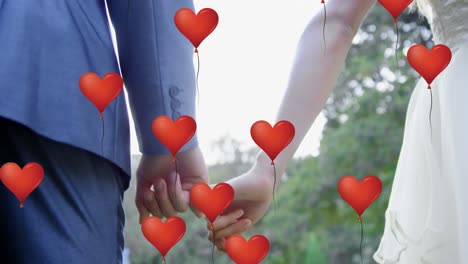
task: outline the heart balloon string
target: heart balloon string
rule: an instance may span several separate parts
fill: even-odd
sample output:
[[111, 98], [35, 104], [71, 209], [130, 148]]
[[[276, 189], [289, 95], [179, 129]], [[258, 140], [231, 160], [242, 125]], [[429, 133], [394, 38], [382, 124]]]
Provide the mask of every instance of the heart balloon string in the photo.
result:
[[43, 181], [45, 173], [43, 167], [39, 164], [35, 162], [31, 162], [27, 164], [22, 168], [14, 162], [10, 162], [3, 164], [0, 168], [0, 180], [7, 189], [14, 194], [20, 203], [20, 208], [24, 208], [24, 203], [26, 199], [35, 189], [39, 187], [40, 183]]
[[[229, 207], [234, 198], [234, 190], [232, 186], [227, 183], [218, 183], [212, 188], [206, 183], [198, 183], [191, 187], [190, 192], [190, 200], [193, 206], [205, 215], [206, 219], [213, 234], [212, 263], [214, 264], [214, 249], [216, 241], [216, 236], [213, 224], [216, 219]], [[213, 203], [214, 200], [217, 203]]]
[[263, 120], [259, 120], [252, 125], [250, 131], [252, 138], [257, 145], [265, 152], [270, 159], [274, 170], [274, 183], [272, 193], [274, 204], [274, 208], [276, 209], [275, 193], [276, 181], [276, 167], [274, 161], [278, 154], [288, 146], [293, 139], [295, 134], [295, 130], [294, 125], [290, 122], [286, 120], [282, 120], [277, 122], [273, 127], [267, 122]]
[[175, 167], [175, 175], [176, 173], [175, 178], [176, 176], [175, 183], [173, 188], [174, 196], [174, 201], [176, 201], [177, 195], [176, 190], [176, 186], [178, 179], [178, 174], [179, 176], [177, 163], [176, 156], [173, 156], [173, 160]]
[[165, 224], [160, 218], [153, 216], [149, 216], [144, 219], [141, 225], [141, 230], [144, 236], [158, 251], [162, 257], [162, 262], [166, 263], [166, 257], [171, 248], [177, 244], [183, 237], [186, 231], [186, 226], [185, 221], [181, 218], [176, 216], [170, 217], [166, 219]]
[[274, 161], [272, 161], [271, 164], [273, 166], [274, 174], [274, 178], [273, 189], [272, 193], [274, 205], [274, 210], [276, 210], [275, 192], [276, 182], [277, 177], [276, 172], [276, 167]]
[[433, 102], [432, 89], [429, 88], [430, 92], [430, 100], [431, 98], [430, 104], [429, 119], [430, 128], [431, 138], [432, 140], [432, 122], [431, 118], [432, 106]]
[[321, 2], [323, 5], [324, 13], [324, 17], [322, 33], [323, 37], [324, 47], [324, 51], [326, 55], [326, 48], [327, 50], [326, 44], [325, 33], [326, 17], [327, 19], [326, 6], [324, 0], [321, 1]]
[[104, 154], [103, 147], [104, 136], [105, 132], [104, 119], [102, 113], [100, 113], [100, 117], [102, 125], [102, 130], [101, 145], [101, 153]]
[[123, 89], [123, 81], [122, 77], [118, 74], [113, 72], [107, 74], [101, 79], [98, 74], [91, 72], [83, 74], [80, 78], [79, 83], [79, 87], [84, 96], [94, 105], [99, 112], [99, 116], [102, 121], [101, 153], [104, 153], [103, 149], [104, 133], [105, 134], [103, 113], [107, 106], [118, 97]]
[[353, 176], [348, 175], [344, 176], [338, 181], [337, 188], [340, 195], [355, 211], [358, 215], [358, 221], [360, 221], [361, 227], [360, 255], [361, 259], [361, 263], [363, 263], [362, 246], [364, 235], [364, 230], [362, 220], [362, 215], [367, 208], [380, 196], [382, 189], [382, 182], [378, 177], [374, 176], [366, 176], [360, 181]]
[[189, 8], [181, 8], [175, 13], [174, 18], [174, 23], [178, 30], [191, 42], [195, 49], [194, 51], [197, 55], [197, 59], [198, 63], [197, 71], [196, 84], [197, 88], [198, 104], [199, 102], [199, 96], [198, 79], [200, 64], [198, 49], [199, 46], [205, 38], [213, 32], [218, 25], [219, 17], [216, 11], [210, 8], [204, 8], [196, 14]]
[[360, 247], [360, 252], [361, 264], [363, 264], [362, 246], [364, 234], [363, 223], [361, 216], [359, 216], [359, 220], [361, 227], [361, 232]]
[[199, 54], [197, 48], [195, 48], [195, 52], [197, 57], [197, 66], [196, 81], [197, 97], [197, 103], [199, 104], [200, 97], [199, 90], [199, 83], [198, 85], [199, 77], [200, 63]]
[[394, 19], [394, 26], [396, 34], [395, 52], [395, 58], [397, 74], [396, 75], [396, 80], [398, 83], [399, 67], [398, 54], [399, 36], [399, 30], [398, 26], [397, 21], [398, 20]]
[[431, 100], [430, 102], [429, 121], [431, 133], [431, 139], [432, 137], [432, 119], [431, 121], [433, 98], [431, 85], [434, 80], [449, 64], [451, 60], [452, 54], [450, 48], [442, 44], [438, 44], [434, 46], [429, 50], [424, 46], [420, 44], [416, 44], [409, 48], [407, 54], [408, 61], [414, 70], [420, 74], [423, 79], [427, 82], [427, 87], [430, 91]]
[[228, 256], [236, 263], [242, 264], [247, 263], [257, 263], [255, 264], [263, 263], [262, 260], [267, 256], [270, 249], [270, 242], [265, 236], [261, 235], [253, 235], [247, 242], [243, 235], [235, 234], [230, 236], [226, 239], [225, 246], [225, 250]]
[[192, 117], [183, 115], [179, 117], [175, 122], [168, 116], [159, 116], [153, 120], [152, 127], [152, 131], [156, 138], [168, 149], [172, 155], [172, 161], [174, 162], [176, 177], [175, 182], [173, 187], [174, 193], [174, 198], [176, 198], [176, 186], [178, 178], [178, 168], [176, 158], [178, 151], [192, 138], [195, 133], [196, 129], [196, 122]]
[[215, 242], [216, 242], [215, 231], [212, 223], [211, 222], [209, 223], [213, 234], [213, 241], [212, 250], [211, 259], [213, 264], [215, 263], [214, 258]]

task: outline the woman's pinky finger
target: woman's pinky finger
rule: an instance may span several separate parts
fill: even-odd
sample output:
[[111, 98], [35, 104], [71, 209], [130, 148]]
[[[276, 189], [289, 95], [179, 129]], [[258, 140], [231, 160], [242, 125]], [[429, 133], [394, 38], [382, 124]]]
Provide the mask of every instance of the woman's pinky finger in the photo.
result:
[[214, 222], [212, 226], [216, 233], [217, 230], [221, 230], [238, 221], [238, 217], [239, 219], [244, 213], [245, 212], [241, 209], [237, 209], [239, 210], [236, 210], [227, 214], [219, 216]]
[[[223, 238], [236, 234], [240, 234], [248, 230], [251, 226], [251, 220], [249, 219], [242, 219], [230, 225], [225, 228], [218, 230], [217, 229], [214, 233], [214, 239]], [[209, 240], [213, 242], [213, 233], [214, 232], [210, 231], [209, 236]]]

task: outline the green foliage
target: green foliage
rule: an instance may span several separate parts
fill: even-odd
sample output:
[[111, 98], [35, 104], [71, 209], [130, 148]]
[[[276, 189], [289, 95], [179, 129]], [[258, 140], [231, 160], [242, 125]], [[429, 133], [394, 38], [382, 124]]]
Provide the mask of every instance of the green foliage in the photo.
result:
[[320, 246], [320, 242], [318, 238], [315, 234], [311, 232], [309, 238], [310, 236], [310, 240], [306, 255], [305, 263], [325, 264], [327, 263], [325, 255], [324, 255]]
[[[281, 186], [276, 194], [276, 210], [271, 209], [262, 220], [245, 235], [262, 234], [268, 237], [271, 243], [270, 253], [263, 263], [273, 264], [298, 263], [314, 264], [329, 263], [337, 264], [360, 263], [359, 248], [361, 230], [355, 211], [341, 199], [336, 189], [337, 182], [343, 175], [353, 175], [360, 179], [367, 175], [376, 175], [382, 180], [384, 187], [382, 194], [363, 214], [364, 233], [363, 250], [364, 263], [373, 263], [372, 256], [378, 245], [384, 226], [384, 215], [390, 194], [391, 186], [401, 146], [407, 106], [416, 81], [416, 74], [407, 64], [402, 49], [418, 42], [430, 47], [427, 23], [415, 14], [404, 13], [399, 19], [400, 38], [399, 59], [399, 72], [397, 80], [391, 78], [397, 71], [393, 52], [396, 37], [391, 16], [381, 6], [377, 5], [369, 14], [356, 38], [334, 92], [323, 111], [327, 119], [320, 148], [320, 155], [291, 161], [282, 180]], [[187, 232], [182, 241], [171, 250], [167, 257], [168, 263], [211, 263], [211, 245], [207, 238], [206, 222], [188, 213], [182, 216], [187, 222]], [[216, 145], [214, 150], [228, 158], [209, 169], [212, 182], [224, 181], [249, 170], [257, 150], [242, 150], [240, 143], [223, 137]], [[130, 249], [133, 263], [159, 263], [160, 257], [141, 234], [137, 212], [133, 203], [134, 195], [134, 177], [130, 189], [126, 194], [125, 207], [127, 216], [126, 233], [127, 245]], [[232, 263], [224, 253], [215, 252], [216, 264]]]

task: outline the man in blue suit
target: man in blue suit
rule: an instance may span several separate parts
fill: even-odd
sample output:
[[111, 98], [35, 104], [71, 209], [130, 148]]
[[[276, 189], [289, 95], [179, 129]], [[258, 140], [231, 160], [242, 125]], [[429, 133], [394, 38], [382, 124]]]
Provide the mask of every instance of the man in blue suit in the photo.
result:
[[[101, 120], [96, 109], [79, 90], [78, 82], [83, 73], [94, 72], [102, 77], [109, 72], [119, 72], [119, 66], [113, 46], [104, 0], [0, 0], [0, 166], [7, 162], [15, 162], [21, 167], [30, 162], [39, 162], [46, 172], [43, 182], [26, 200], [22, 210], [13, 194], [4, 186], [0, 185], [0, 263], [93, 264], [122, 263], [124, 213], [122, 207], [123, 192], [128, 187], [130, 178], [129, 122], [124, 93], [120, 94], [103, 112], [105, 123], [103, 148], [101, 152]], [[174, 165], [168, 150], [152, 135], [151, 125], [154, 118], [163, 114], [175, 119], [182, 115], [195, 116], [195, 87], [192, 45], [176, 29], [173, 20], [176, 10], [185, 7], [194, 8], [191, 0], [107, 0], [109, 14], [116, 32], [120, 66], [134, 119], [142, 158], [137, 171], [137, 188], [136, 203], [142, 219], [151, 214], [161, 217], [168, 217], [187, 210], [189, 206], [188, 191], [193, 184], [208, 181], [207, 170], [195, 136], [177, 155], [180, 181], [175, 182]]]

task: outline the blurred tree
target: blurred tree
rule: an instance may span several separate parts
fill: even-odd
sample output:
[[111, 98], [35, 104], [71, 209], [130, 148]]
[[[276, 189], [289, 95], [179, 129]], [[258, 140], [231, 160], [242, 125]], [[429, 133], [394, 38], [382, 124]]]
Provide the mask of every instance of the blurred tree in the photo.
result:
[[[397, 72], [394, 51], [396, 38], [392, 18], [384, 8], [377, 4], [363, 23], [348, 54], [345, 66], [334, 91], [323, 111], [327, 119], [321, 143], [319, 156], [293, 160], [288, 166], [284, 180], [276, 195], [277, 208], [270, 210], [259, 223], [245, 234], [246, 239], [255, 234], [263, 234], [270, 240], [271, 249], [263, 263], [272, 264], [312, 264], [329, 263], [336, 264], [359, 263], [360, 224], [353, 209], [342, 200], [335, 188], [339, 178], [345, 175], [353, 175], [360, 179], [367, 175], [376, 175], [383, 181], [384, 189], [379, 199], [367, 209], [363, 216], [364, 229], [364, 240], [363, 245], [364, 263], [373, 263], [372, 256], [378, 245], [384, 224], [384, 215], [400, 150], [407, 106], [418, 75], [409, 66], [404, 55], [410, 45], [417, 43], [432, 47], [427, 22], [416, 13], [405, 12], [398, 18], [399, 37], [398, 60], [399, 72]], [[187, 234], [167, 255], [168, 263], [210, 263], [212, 245], [206, 238], [206, 221], [195, 218], [191, 212], [181, 215], [187, 221]], [[210, 167], [211, 182], [220, 182], [241, 174], [250, 168], [255, 159], [258, 148], [247, 149], [238, 142], [226, 136], [218, 141], [212, 150], [221, 157], [220, 163]], [[134, 178], [125, 198], [125, 205], [127, 217], [126, 232], [127, 245], [130, 249], [133, 263], [159, 263], [160, 257], [141, 234], [137, 213], [134, 204]], [[215, 252], [216, 264], [232, 263], [224, 253]]]
[[398, 51], [399, 70], [397, 73], [394, 52], [396, 37], [391, 16], [378, 4], [368, 15], [356, 37], [346, 59], [346, 65], [324, 110], [327, 121], [321, 142], [320, 155], [292, 162], [287, 170], [288, 182], [278, 191], [276, 212], [267, 214], [262, 223], [263, 233], [269, 233], [272, 243], [272, 250], [269, 263], [303, 263], [307, 256], [309, 244], [308, 236], [312, 233], [318, 237], [319, 245], [327, 257], [328, 263], [360, 263], [359, 251], [360, 227], [356, 214], [351, 207], [342, 200], [336, 189], [337, 182], [343, 175], [353, 175], [360, 179], [367, 175], [376, 175], [383, 181], [384, 188], [380, 198], [368, 208], [364, 216], [364, 236], [363, 247], [364, 263], [374, 263], [371, 256], [377, 248], [384, 225], [384, 215], [401, 146], [407, 106], [418, 76], [409, 66], [404, 53], [415, 42], [431, 47], [430, 34], [427, 23], [419, 14], [406, 12], [401, 15], [398, 21], [400, 44]]
[[308, 247], [305, 262], [306, 263], [324, 264], [328, 263], [325, 256], [322, 251], [318, 238], [315, 234], [311, 232], [310, 235], [310, 243]]

